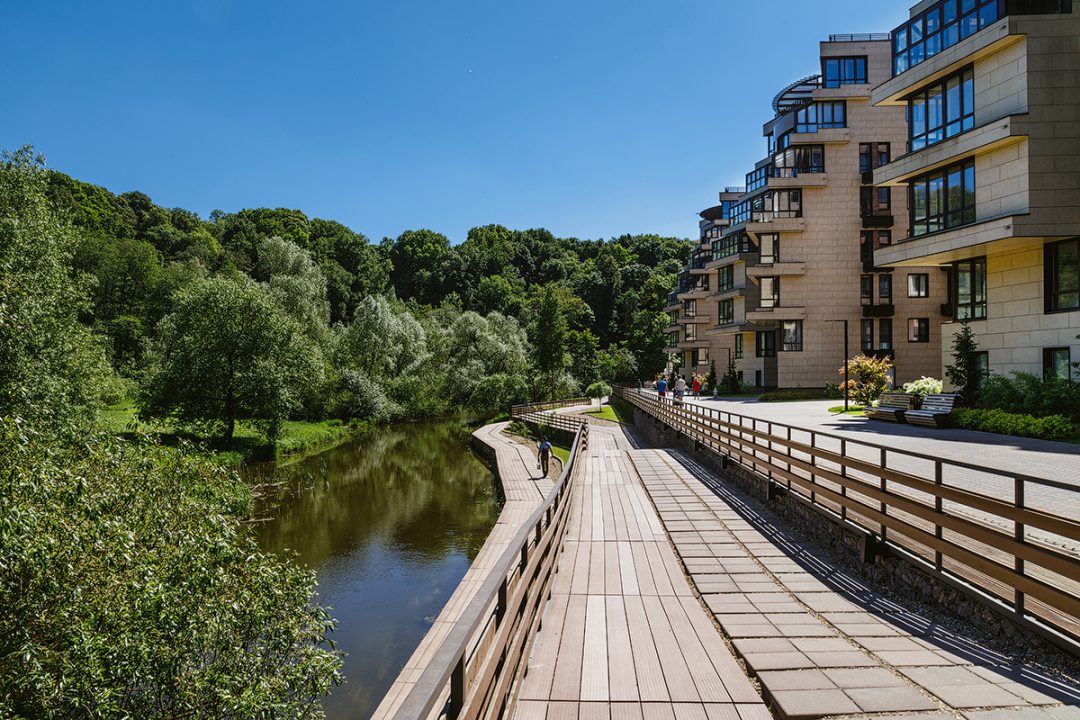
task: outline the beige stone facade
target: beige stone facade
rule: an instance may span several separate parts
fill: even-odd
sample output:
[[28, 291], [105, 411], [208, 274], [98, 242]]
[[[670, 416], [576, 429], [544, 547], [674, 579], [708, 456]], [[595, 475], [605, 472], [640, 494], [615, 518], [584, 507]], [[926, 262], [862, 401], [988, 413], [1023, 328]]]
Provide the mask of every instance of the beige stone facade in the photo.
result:
[[[1080, 361], [1080, 293], [1077, 288], [1080, 223], [1080, 15], [1069, 2], [987, 2], [986, 17], [966, 37], [914, 65], [910, 55], [900, 58], [896, 73], [872, 92], [877, 109], [903, 108], [970, 69], [973, 107], [963, 107], [973, 121], [923, 147], [914, 145], [874, 174], [874, 182], [898, 195], [922, 196], [922, 187], [930, 188], [927, 198], [934, 203], [934, 178], [970, 163], [974, 185], [959, 197], [941, 196], [948, 205], [944, 223], [920, 226], [921, 210], [913, 218], [910, 232], [876, 253], [876, 263], [902, 273], [911, 265], [938, 265], [951, 276], [952, 295], [947, 303], [955, 318], [944, 318], [941, 368], [949, 362], [950, 343], [962, 317], [969, 317], [989, 372], [1061, 373], [1067, 360]], [[908, 24], [925, 33], [925, 14], [937, 12], [942, 2], [923, 2], [912, 8], [909, 22], [893, 31], [895, 48], [915, 37]], [[910, 135], [917, 138], [922, 115], [915, 115]], [[962, 212], [950, 212], [955, 204]]]
[[[708, 331], [710, 355], [722, 375], [730, 352], [746, 384], [762, 387], [821, 387], [839, 380], [838, 370], [844, 363], [844, 325], [847, 321], [849, 356], [862, 351], [894, 359], [898, 383], [939, 372], [941, 308], [946, 298], [946, 279], [936, 267], [895, 270], [875, 267], [872, 249], [907, 232], [906, 195], [891, 191], [888, 199], [877, 196], [867, 171], [904, 147], [906, 132], [903, 108], [872, 106], [871, 90], [890, 76], [890, 41], [875, 38], [833, 38], [821, 44], [823, 76], [807, 78], [782, 91], [774, 103], [775, 117], [763, 126], [767, 155], [747, 176], [747, 186], [720, 194], [721, 204], [702, 213], [702, 240], [712, 242], [710, 314], [716, 322]], [[908, 321], [921, 318], [929, 332], [908, 343]], [[908, 274], [926, 276], [917, 286], [919, 297], [908, 297]], [[840, 65], [840, 75], [829, 74]]]

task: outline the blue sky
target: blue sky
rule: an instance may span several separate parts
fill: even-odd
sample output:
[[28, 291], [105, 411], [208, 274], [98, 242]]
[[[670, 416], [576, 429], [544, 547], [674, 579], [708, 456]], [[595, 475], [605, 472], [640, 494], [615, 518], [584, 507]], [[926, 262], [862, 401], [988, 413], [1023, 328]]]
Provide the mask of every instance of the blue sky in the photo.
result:
[[696, 236], [696, 212], [713, 203], [721, 186], [741, 184], [743, 174], [766, 153], [760, 133], [773, 94], [798, 77], [817, 72], [817, 42], [831, 33], [887, 31], [906, 17], [907, 2], [853, 0], [745, 2], [722, 0], [542, 0], [380, 0], [206, 0], [136, 1], [0, 0], [0, 21], [7, 30], [0, 51], [0, 146], [10, 149], [31, 142], [59, 169], [117, 192], [140, 189], [161, 204], [208, 212], [262, 206], [298, 207], [310, 215], [338, 220], [376, 240], [425, 226], [460, 241], [471, 226], [497, 222], [515, 228], [546, 227], [558, 235], [597, 238], [632, 232]]

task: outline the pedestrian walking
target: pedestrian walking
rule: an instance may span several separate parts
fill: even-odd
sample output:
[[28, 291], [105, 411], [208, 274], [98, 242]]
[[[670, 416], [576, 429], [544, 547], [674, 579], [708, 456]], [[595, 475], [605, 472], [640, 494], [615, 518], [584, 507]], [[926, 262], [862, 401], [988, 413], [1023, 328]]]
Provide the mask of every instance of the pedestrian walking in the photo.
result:
[[694, 397], [698, 397], [700, 395], [701, 387], [701, 382], [698, 377], [694, 377], [692, 388]]
[[659, 398], [664, 398], [666, 395], [668, 384], [666, 380], [662, 377], [656, 382], [656, 385]]
[[543, 437], [541, 441], [538, 445], [539, 455], [538, 464], [538, 468], [542, 470], [544, 477], [548, 475], [551, 452], [552, 452], [552, 444], [548, 441], [547, 437]]

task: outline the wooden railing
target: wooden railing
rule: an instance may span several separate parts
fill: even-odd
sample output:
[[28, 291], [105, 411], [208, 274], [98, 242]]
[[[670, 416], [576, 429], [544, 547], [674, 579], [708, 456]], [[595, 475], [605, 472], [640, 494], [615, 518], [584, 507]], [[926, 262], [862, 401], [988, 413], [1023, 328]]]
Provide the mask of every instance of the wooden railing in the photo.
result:
[[588, 424], [577, 427], [569, 460], [555, 485], [543, 503], [520, 529], [451, 630], [434, 651], [424, 670], [392, 717], [396, 720], [413, 720], [445, 717], [449, 720], [509, 717], [512, 713], [520, 680], [524, 674], [528, 657], [555, 574], [569, 515], [571, 480], [580, 455], [588, 446]]
[[573, 434], [577, 432], [580, 426], [586, 422], [580, 417], [558, 414], [556, 410], [564, 408], [591, 404], [591, 398], [575, 398], [573, 399], [543, 403], [516, 405], [511, 408], [511, 418], [532, 425], [542, 432], [549, 430], [557, 430]]
[[1080, 486], [965, 462], [955, 461], [691, 404], [674, 405], [671, 399], [620, 387], [614, 394], [693, 441], [696, 446], [743, 466], [768, 484], [770, 494], [788, 494], [864, 534], [870, 554], [883, 547], [900, 553], [950, 584], [1012, 614], [1014, 619], [1076, 653], [1080, 647]]

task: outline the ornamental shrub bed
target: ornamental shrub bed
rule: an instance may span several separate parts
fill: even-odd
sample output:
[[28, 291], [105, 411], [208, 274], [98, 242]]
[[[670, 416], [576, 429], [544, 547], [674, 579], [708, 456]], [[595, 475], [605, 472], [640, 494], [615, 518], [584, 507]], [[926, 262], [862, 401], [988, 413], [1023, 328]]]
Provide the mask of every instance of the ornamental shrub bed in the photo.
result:
[[1054, 415], [1040, 417], [1024, 414], [1009, 413], [1002, 410], [968, 409], [957, 409], [953, 415], [953, 420], [958, 427], [994, 433], [1049, 440], [1068, 440], [1074, 433], [1074, 426], [1070, 419], [1061, 415]]

